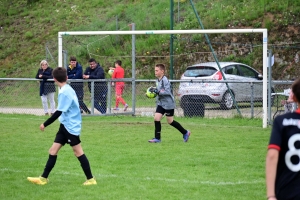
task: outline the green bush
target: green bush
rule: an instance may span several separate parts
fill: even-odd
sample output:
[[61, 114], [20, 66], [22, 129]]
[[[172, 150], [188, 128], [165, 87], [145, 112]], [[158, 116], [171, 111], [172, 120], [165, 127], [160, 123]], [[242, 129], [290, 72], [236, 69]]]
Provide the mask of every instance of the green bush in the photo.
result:
[[262, 25], [262, 23], [260, 22], [255, 22], [253, 25], [254, 28], [260, 28]]
[[9, 16], [17, 15], [19, 13], [17, 9], [16, 8], [12, 8], [8, 10], [7, 13]]
[[27, 5], [38, 2], [40, 0], [27, 0]]
[[30, 41], [36, 44], [40, 44], [40, 39], [38, 38], [34, 38]]
[[266, 18], [265, 24], [265, 28], [266, 28], [270, 31], [271, 30], [273, 26], [273, 22], [271, 20], [267, 19]]
[[33, 38], [34, 36], [34, 35], [31, 31], [27, 31], [24, 36], [26, 37], [24, 38], [28, 40]]
[[234, 61], [235, 59], [235, 55], [233, 54], [232, 54], [228, 55], [228, 56], [223, 58], [222, 61], [226, 62], [227, 61]]

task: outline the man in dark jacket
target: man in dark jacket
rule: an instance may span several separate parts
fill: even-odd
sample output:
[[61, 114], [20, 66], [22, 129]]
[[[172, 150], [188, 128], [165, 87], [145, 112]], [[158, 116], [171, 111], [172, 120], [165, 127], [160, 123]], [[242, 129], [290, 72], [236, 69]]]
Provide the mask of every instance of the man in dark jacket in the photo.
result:
[[[107, 105], [107, 98], [106, 100], [107, 92], [107, 83], [105, 82], [94, 82], [94, 91], [91, 91], [91, 82], [88, 83], [89, 90], [91, 93], [94, 92], [94, 108], [96, 108], [100, 113], [104, 114], [106, 113]], [[105, 79], [105, 74], [103, 69], [100, 65], [94, 58], [90, 58], [89, 61], [90, 66], [86, 68], [86, 69], [83, 76], [84, 79]]]
[[[76, 57], [72, 56], [70, 58], [70, 63], [68, 67], [67, 66], [67, 71], [68, 79], [82, 79], [83, 77], [83, 73], [82, 66], [77, 62]], [[83, 87], [83, 82], [71, 82], [70, 85], [75, 91], [76, 94], [78, 99], [81, 110], [81, 113], [83, 109], [83, 111], [88, 114], [90, 114], [90, 110], [88, 109], [86, 105], [83, 101], [84, 94]]]

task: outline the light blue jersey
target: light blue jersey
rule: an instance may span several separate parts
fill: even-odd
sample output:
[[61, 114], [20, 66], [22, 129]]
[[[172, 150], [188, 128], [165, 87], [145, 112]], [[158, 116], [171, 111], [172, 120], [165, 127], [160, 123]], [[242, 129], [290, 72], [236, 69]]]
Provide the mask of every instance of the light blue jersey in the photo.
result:
[[69, 84], [65, 84], [62, 88], [60, 88], [58, 96], [58, 105], [57, 110], [61, 111], [62, 113], [59, 118], [59, 121], [64, 125], [66, 129], [69, 133], [77, 136], [80, 135], [81, 129], [81, 124], [82, 120], [81, 118], [81, 114], [77, 97], [75, 92], [71, 87]]

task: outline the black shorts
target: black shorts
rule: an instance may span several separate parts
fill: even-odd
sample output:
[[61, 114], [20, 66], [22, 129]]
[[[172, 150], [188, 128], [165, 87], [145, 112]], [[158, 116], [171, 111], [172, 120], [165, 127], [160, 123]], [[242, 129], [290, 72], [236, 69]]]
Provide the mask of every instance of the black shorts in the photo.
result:
[[73, 135], [69, 133], [66, 129], [63, 124], [60, 124], [60, 127], [56, 135], [54, 142], [57, 143], [62, 144], [60, 145], [70, 144], [70, 146], [74, 146], [79, 144], [81, 143], [80, 138], [79, 136]]
[[168, 117], [174, 116], [174, 109], [167, 110], [162, 107], [163, 106], [158, 105], [156, 109], [156, 113], [160, 113], [160, 114], [164, 115], [164, 114]]

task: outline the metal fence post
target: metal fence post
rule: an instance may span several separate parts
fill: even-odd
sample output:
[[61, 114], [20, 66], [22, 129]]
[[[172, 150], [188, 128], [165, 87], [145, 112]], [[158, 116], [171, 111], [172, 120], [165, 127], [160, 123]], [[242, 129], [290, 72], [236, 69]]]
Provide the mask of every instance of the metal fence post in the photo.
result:
[[268, 108], [267, 106], [268, 114], [267, 112], [268, 116], [268, 122], [266, 122], [270, 125], [272, 124], [271, 115], [271, 107], [272, 109], [271, 100], [271, 91], [272, 93], [271, 89], [272, 83], [271, 85], [272, 77], [272, 65], [271, 67], [272, 63], [271, 64], [272, 60], [272, 50], [268, 50], [268, 86], [267, 84], [268, 88]]
[[251, 102], [250, 100], [251, 104], [251, 118], [255, 117], [254, 116], [254, 86], [253, 82], [250, 83], [251, 91]]
[[67, 60], [68, 54], [67, 50], [63, 50], [63, 59], [64, 57], [63, 61], [63, 65], [65, 66], [60, 66], [58, 67], [63, 67], [67, 68]]
[[[135, 48], [136, 44], [135, 40], [136, 41], [135, 35], [132, 35], [132, 111], [134, 116], [135, 114], [135, 110], [136, 94], [136, 83], [135, 78], [136, 80], [135, 72], [136, 74], [136, 68], [135, 70], [136, 65], [135, 61], [136, 55]], [[132, 23], [131, 26], [133, 32], [135, 29], [135, 23]]]
[[91, 82], [91, 114], [94, 115], [94, 88], [95, 90], [94, 83], [95, 83], [93, 79]]
[[111, 87], [112, 82], [111, 84], [111, 79], [109, 79], [107, 83], [108, 85], [108, 91], [107, 95], [108, 109], [109, 107], [108, 112], [110, 115], [111, 111], [111, 104], [112, 106], [111, 99], [112, 99], [111, 96], [111, 91], [112, 85]]

